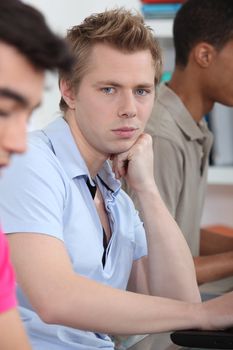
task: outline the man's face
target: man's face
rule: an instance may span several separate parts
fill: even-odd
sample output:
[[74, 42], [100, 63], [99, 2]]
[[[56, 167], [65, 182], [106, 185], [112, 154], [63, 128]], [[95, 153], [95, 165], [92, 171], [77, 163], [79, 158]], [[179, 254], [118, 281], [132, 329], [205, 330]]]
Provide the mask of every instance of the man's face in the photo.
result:
[[233, 40], [231, 40], [219, 51], [215, 50], [212, 63], [209, 69], [206, 89], [207, 93], [211, 98], [213, 102], [218, 102], [225, 105], [229, 106], [233, 106], [233, 85], [232, 80], [233, 82]]
[[14, 153], [23, 153], [26, 149], [26, 138], [27, 124], [29, 117], [34, 109], [40, 104], [44, 83], [44, 73], [40, 71], [36, 71], [29, 61], [20, 53], [15, 48], [0, 41], [0, 167], [6, 166], [9, 162], [10, 156]]
[[146, 123], [149, 117], [153, 106], [155, 90], [154, 86], [155, 70], [150, 52], [146, 50], [133, 53], [123, 53], [116, 49], [104, 44], [97, 44], [93, 49], [89, 62], [89, 70], [83, 78], [80, 84], [76, 97], [74, 106], [76, 122], [79, 130], [77, 142], [84, 144], [88, 148], [106, 157], [112, 154], [124, 152], [132, 146], [143, 131]]

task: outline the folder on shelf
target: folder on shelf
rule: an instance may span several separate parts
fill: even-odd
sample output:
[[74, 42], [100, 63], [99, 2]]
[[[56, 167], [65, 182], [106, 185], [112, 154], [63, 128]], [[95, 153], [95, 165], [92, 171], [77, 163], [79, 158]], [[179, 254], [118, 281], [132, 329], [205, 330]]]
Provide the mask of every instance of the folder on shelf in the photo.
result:
[[165, 3], [163, 4], [160, 3], [156, 4], [146, 4], [142, 5], [141, 9], [143, 14], [145, 18], [149, 19], [156, 18], [173, 18], [181, 6], [181, 4], [177, 3]]
[[154, 4], [161, 3], [159, 4], [168, 3], [184, 3], [185, 0], [178, 0], [180, 1], [174, 0], [141, 0], [142, 3]]

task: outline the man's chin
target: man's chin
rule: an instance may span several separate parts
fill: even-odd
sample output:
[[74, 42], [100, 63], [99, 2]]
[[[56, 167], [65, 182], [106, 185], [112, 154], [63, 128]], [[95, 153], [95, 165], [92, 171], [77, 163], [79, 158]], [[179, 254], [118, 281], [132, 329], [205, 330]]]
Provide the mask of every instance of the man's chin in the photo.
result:
[[136, 141], [135, 139], [134, 141], [133, 141], [126, 143], [125, 144], [120, 146], [116, 149], [111, 152], [112, 155], [114, 155], [126, 152], [130, 150]]

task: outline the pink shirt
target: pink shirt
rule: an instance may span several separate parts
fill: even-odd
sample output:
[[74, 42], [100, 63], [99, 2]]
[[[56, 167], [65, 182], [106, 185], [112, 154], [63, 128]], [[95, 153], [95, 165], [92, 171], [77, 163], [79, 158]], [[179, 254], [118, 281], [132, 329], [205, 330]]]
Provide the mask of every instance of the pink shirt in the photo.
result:
[[12, 308], [16, 307], [17, 304], [15, 292], [15, 277], [13, 269], [10, 261], [9, 254], [9, 249], [8, 244], [6, 238], [0, 228], [0, 313], [4, 312]]

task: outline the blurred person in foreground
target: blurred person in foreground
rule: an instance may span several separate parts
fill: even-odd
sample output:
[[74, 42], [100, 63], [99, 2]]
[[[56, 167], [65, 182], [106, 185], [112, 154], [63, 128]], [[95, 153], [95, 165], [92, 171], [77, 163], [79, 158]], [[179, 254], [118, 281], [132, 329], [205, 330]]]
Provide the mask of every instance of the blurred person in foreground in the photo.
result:
[[[68, 71], [72, 61], [67, 46], [64, 41], [51, 32], [40, 13], [35, 9], [16, 0], [1, 0], [0, 3], [0, 167], [2, 168], [9, 165], [10, 157], [15, 153], [23, 153], [26, 149], [26, 139], [27, 123], [32, 112], [41, 102], [42, 94], [44, 86], [44, 74], [47, 69], [52, 70], [56, 69]], [[10, 260], [8, 244], [4, 234], [0, 230], [0, 347], [2, 350], [31, 349], [28, 339], [18, 313], [15, 286], [15, 275]], [[17, 169], [14, 176], [17, 178]], [[19, 186], [23, 186], [23, 183], [18, 183]]]

